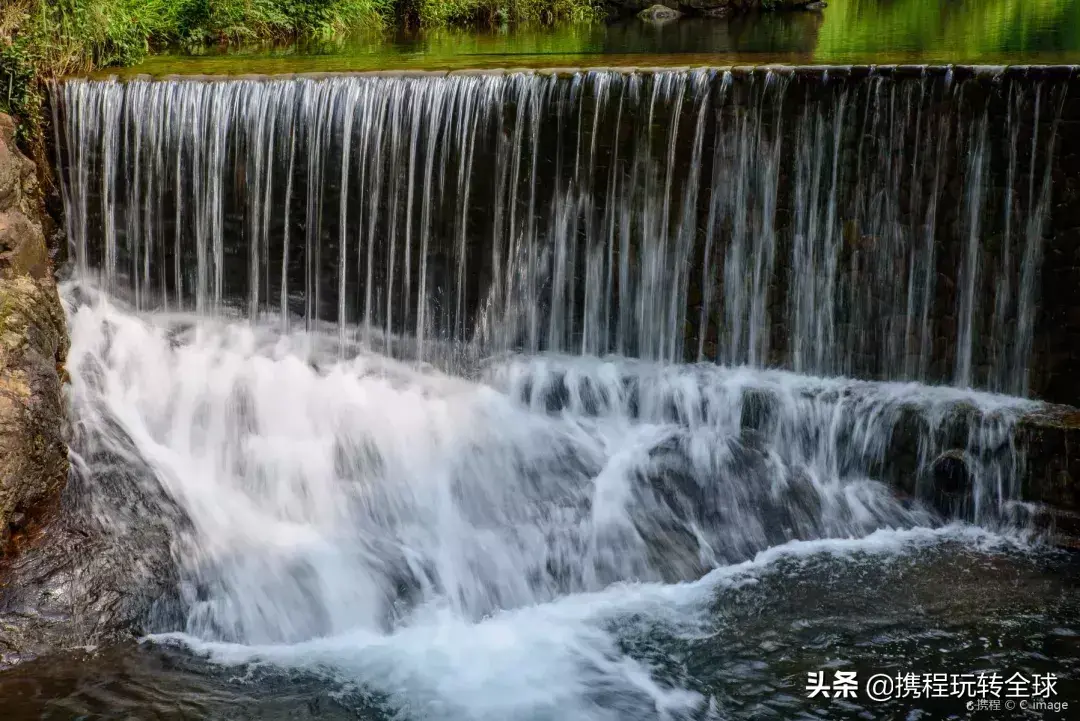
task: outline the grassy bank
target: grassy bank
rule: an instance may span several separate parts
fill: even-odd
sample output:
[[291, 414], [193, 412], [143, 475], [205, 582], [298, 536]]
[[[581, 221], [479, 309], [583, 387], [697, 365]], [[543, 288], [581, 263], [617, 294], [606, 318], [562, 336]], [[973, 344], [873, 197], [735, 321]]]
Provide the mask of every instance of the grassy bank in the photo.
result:
[[21, 139], [33, 153], [33, 137], [38, 136], [41, 123], [43, 82], [50, 77], [97, 68], [133, 64], [155, 48], [178, 45], [194, 48], [214, 45], [308, 37], [326, 39], [350, 35], [378, 33], [400, 24], [434, 27], [453, 25], [490, 25], [584, 20], [598, 15], [599, 0], [0, 0], [0, 109], [21, 119]]

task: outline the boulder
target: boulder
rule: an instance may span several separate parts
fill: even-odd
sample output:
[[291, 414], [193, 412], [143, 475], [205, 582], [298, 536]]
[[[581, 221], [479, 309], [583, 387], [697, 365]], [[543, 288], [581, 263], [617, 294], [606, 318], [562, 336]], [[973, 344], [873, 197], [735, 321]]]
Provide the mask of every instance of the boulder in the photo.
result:
[[638, 13], [638, 17], [645, 21], [656, 23], [663, 23], [678, 19], [683, 14], [678, 11], [658, 4], [647, 8]]
[[33, 164], [18, 151], [13, 142], [14, 125], [10, 118], [0, 115], [0, 555], [15, 535], [24, 530], [55, 502], [67, 479], [69, 469], [65, 439], [65, 408], [61, 380], [67, 348], [66, 322], [52, 275], [41, 219], [41, 206]]

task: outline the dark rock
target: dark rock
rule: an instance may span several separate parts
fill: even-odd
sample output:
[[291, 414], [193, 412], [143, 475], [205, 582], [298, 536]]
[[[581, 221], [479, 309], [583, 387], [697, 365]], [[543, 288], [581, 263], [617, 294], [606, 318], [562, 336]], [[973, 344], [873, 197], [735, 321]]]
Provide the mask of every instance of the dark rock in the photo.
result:
[[1062, 545], [1080, 545], [1080, 485], [1076, 482], [1080, 475], [1080, 409], [1064, 406], [1048, 406], [1023, 416], [1017, 427], [1016, 442], [1026, 455], [1026, 470], [1021, 494], [1024, 501], [1034, 505], [1034, 512], [1045, 520], [1056, 541]]
[[[981, 452], [990, 455], [1010, 453], [1009, 447], [1014, 446], [1022, 465], [1017, 469], [1021, 482], [1018, 499], [1021, 503], [1010, 520], [1024, 524], [1031, 523], [1046, 532], [1051, 542], [1059, 546], [1080, 547], [1080, 451], [1080, 409], [1067, 406], [1046, 405], [1022, 415], [1016, 422], [1014, 433], [1001, 448], [985, 448]], [[907, 414], [894, 431], [884, 470], [886, 479], [902, 494], [922, 497], [945, 515], [956, 515], [969, 505], [974, 480], [965, 447], [972, 429], [985, 421], [974, 407], [962, 407], [951, 413], [936, 433], [936, 447], [942, 450], [922, 472], [919, 468], [919, 438], [927, 433], [916, 414]], [[922, 477], [914, 487], [910, 479]]]
[[1023, 418], [1017, 429], [1017, 444], [1025, 451], [1026, 467], [1021, 495], [1026, 504], [1024, 511], [1028, 520], [1047, 533], [1055, 544], [1067, 547], [1080, 548], [1080, 485], [1076, 482], [1080, 472], [1080, 410], [1065, 406], [1049, 406]]
[[931, 465], [930, 474], [933, 484], [933, 502], [940, 512], [948, 514], [961, 505], [972, 489], [972, 479], [964, 453], [959, 450], [950, 450], [938, 456]]

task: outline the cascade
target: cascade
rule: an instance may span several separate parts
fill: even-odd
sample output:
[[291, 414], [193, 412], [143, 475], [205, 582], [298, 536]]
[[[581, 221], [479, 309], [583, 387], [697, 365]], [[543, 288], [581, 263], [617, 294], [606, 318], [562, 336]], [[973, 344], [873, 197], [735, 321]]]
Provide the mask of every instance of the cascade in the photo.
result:
[[[470, 619], [628, 581], [687, 581], [790, 541], [866, 535], [878, 529], [933, 527], [944, 514], [994, 527], [1017, 520], [1021, 455], [1012, 441], [1016, 419], [1039, 404], [1023, 399], [908, 383], [874, 383], [741, 368], [543, 355], [490, 358], [465, 379], [358, 350], [342, 361], [336, 332], [297, 332], [199, 316], [137, 315], [82, 283], [66, 288], [72, 315], [73, 404], [82, 427], [76, 447], [86, 488], [129, 467], [130, 496], [171, 498], [159, 515], [171, 523], [184, 580], [179, 601], [185, 628], [198, 637], [255, 643], [290, 642], [362, 628], [383, 630], [408, 621], [418, 604], [445, 603], [458, 615]], [[934, 499], [934, 464], [952, 449], [960, 449], [971, 485], [956, 496]], [[116, 513], [103, 498], [97, 505], [99, 521], [114, 526]], [[896, 486], [926, 504], [897, 497], [887, 484]]]
[[71, 330], [72, 477], [68, 514], [93, 557], [65, 588], [79, 614], [107, 608], [157, 644], [180, 644], [221, 664], [282, 669], [332, 678], [335, 700], [355, 716], [483, 721], [725, 718], [723, 695], [681, 667], [678, 644], [697, 644], [724, 615], [725, 594], [744, 592], [804, 556], [917, 553], [957, 544], [960, 558], [1028, 536], [1020, 419], [1043, 406], [1032, 391], [1044, 246], [1054, 232], [1054, 183], [1068, 83], [1052, 73], [996, 68], [781, 68], [485, 73], [147, 80], [64, 79], [51, 90], [70, 261], [62, 291]]
[[54, 105], [70, 243], [78, 265], [140, 308], [273, 318], [282, 328], [335, 326], [341, 342], [450, 367], [505, 351], [537, 351], [782, 367], [805, 373], [941, 383], [1028, 395], [1044, 239], [1049, 233], [1057, 126], [1068, 83], [1053, 75], [996, 68], [903, 68], [799, 70], [778, 68], [681, 71], [476, 74], [148, 81], [68, 80], [54, 88]]

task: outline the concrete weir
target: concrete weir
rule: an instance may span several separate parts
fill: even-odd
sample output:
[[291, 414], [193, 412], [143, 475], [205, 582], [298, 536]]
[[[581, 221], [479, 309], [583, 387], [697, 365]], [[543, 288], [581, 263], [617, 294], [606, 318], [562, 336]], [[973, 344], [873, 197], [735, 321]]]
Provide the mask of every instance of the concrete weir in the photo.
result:
[[[806, 376], [948, 386], [1067, 405], [1080, 402], [1080, 91], [1076, 68], [1064, 66], [770, 66], [566, 68], [70, 79], [54, 85], [52, 100], [69, 239], [76, 271], [143, 310], [182, 309], [328, 333], [343, 352], [360, 348], [465, 374], [507, 353], [633, 358], [651, 362], [782, 369]], [[1062, 543], [1078, 538], [1073, 409], [1033, 404], [975, 421], [984, 411], [956, 399], [945, 413], [934, 400], [905, 420], [904, 402], [890, 400], [889, 446], [873, 467], [903, 491], [951, 509], [986, 502], [978, 493], [1051, 520]], [[974, 494], [971, 465], [992, 463], [1003, 480]]]

